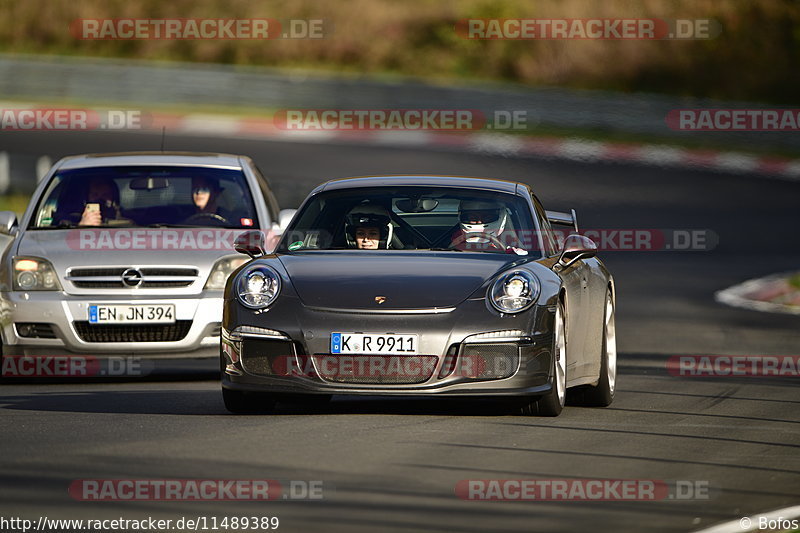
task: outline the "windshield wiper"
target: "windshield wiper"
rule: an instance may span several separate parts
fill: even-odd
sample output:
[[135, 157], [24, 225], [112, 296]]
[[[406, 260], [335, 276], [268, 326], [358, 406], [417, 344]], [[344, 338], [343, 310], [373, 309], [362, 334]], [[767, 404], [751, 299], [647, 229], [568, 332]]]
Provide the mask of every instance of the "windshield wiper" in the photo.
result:
[[457, 248], [455, 248], [435, 247], [431, 247], [426, 250], [433, 251], [451, 251], [462, 252], [465, 251]]

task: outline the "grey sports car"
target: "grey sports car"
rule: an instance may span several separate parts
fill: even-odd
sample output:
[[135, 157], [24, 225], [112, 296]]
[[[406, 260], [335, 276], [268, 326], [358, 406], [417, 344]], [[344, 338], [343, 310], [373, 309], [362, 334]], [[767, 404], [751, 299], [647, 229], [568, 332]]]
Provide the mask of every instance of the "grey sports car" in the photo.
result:
[[[575, 213], [547, 212], [526, 184], [492, 179], [439, 176], [380, 176], [337, 179], [320, 185], [309, 194], [272, 254], [266, 254], [260, 232], [247, 232], [238, 238], [235, 248], [253, 258], [230, 275], [226, 286], [221, 335], [222, 393], [229, 412], [269, 412], [279, 400], [299, 397], [325, 399], [333, 395], [469, 396], [518, 398], [524, 413], [557, 416], [562, 410], [569, 387], [577, 402], [606, 407], [613, 400], [616, 380], [615, 293], [612, 276], [597, 257], [594, 242], [578, 234]], [[551, 224], [572, 225], [577, 231], [559, 243]]]

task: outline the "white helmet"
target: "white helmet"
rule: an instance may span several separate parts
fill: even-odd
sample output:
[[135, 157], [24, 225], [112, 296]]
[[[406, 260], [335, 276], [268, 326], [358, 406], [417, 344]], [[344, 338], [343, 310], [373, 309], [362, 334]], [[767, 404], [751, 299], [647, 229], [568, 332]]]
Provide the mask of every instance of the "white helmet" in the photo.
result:
[[[462, 200], [459, 205], [459, 220], [462, 231], [466, 233], [490, 233], [498, 238], [506, 226], [508, 215], [505, 208], [501, 203], [487, 200]], [[477, 236], [472, 236], [467, 239], [467, 242], [477, 242], [485, 240]]]
[[345, 222], [345, 232], [348, 246], [352, 248], [356, 247], [355, 233], [358, 227], [373, 227], [378, 228], [380, 235], [380, 239], [378, 245], [378, 249], [388, 249], [392, 239], [393, 233], [393, 228], [390, 215], [382, 206], [367, 204], [363, 204], [353, 208], [346, 217]]

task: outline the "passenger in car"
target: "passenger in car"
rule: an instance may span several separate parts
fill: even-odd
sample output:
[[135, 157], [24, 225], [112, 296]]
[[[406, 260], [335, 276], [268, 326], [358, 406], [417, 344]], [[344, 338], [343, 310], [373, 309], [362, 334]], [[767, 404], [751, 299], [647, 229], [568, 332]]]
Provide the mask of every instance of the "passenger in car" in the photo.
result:
[[113, 220], [120, 219], [119, 192], [115, 182], [111, 179], [97, 177], [90, 180], [87, 191], [87, 201], [80, 219], [79, 225], [84, 226], [98, 226]]
[[120, 213], [119, 198], [120, 200], [119, 190], [113, 179], [96, 176], [91, 178], [82, 189], [79, 185], [76, 190], [84, 192], [75, 195], [74, 187], [65, 188], [59, 200], [59, 207], [54, 216], [55, 224], [69, 226], [75, 224], [82, 226], [99, 226], [112, 221], [124, 220]]

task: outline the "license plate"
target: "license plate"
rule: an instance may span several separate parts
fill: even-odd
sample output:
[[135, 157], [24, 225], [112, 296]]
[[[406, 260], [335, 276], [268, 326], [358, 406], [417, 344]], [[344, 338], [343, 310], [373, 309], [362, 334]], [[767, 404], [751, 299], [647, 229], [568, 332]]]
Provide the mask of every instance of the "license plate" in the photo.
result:
[[89, 305], [89, 324], [166, 324], [175, 322], [175, 308], [174, 304], [134, 304], [130, 305]]
[[332, 332], [331, 337], [331, 354], [338, 354], [396, 355], [416, 355], [418, 351], [418, 334], [384, 334], [366, 333]]

